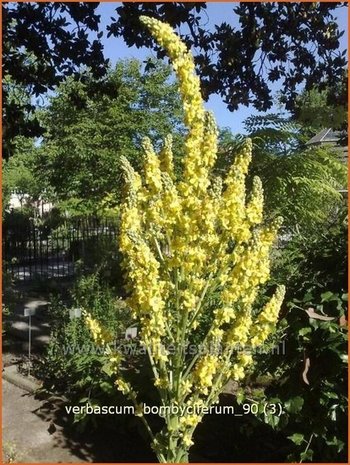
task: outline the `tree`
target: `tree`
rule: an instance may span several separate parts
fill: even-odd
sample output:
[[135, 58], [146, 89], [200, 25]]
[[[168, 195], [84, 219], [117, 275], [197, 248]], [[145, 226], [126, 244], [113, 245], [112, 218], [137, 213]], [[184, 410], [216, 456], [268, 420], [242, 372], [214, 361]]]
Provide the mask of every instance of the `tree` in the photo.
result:
[[[40, 119], [45, 130], [37, 161], [37, 172], [43, 183], [52, 187], [55, 193], [55, 200], [68, 202], [76, 208], [82, 207], [85, 212], [95, 210], [107, 196], [116, 204], [120, 196], [120, 167], [119, 160], [122, 155], [132, 162], [135, 167], [139, 168], [141, 163], [140, 134], [147, 134], [157, 146], [161, 138], [173, 132], [175, 148], [179, 146], [179, 142], [183, 130], [180, 119], [182, 112], [176, 89], [176, 84], [169, 79], [171, 71], [168, 66], [155, 62], [144, 74], [142, 64], [136, 60], [119, 61], [114, 70], [110, 70], [105, 79], [104, 90], [99, 91], [99, 82], [92, 77], [87, 81], [82, 82], [70, 78], [57, 88], [57, 94], [51, 98], [48, 107], [40, 112]], [[105, 92], [105, 87], [109, 87], [109, 94]]]
[[[68, 2], [3, 2], [2, 6], [3, 54], [3, 74], [5, 81], [3, 92], [4, 154], [7, 158], [12, 152], [10, 141], [17, 135], [29, 136], [40, 135], [41, 129], [36, 119], [32, 120], [28, 123], [27, 113], [32, 114], [35, 106], [30, 97], [42, 95], [51, 90], [67, 76], [74, 74], [82, 66], [88, 67], [96, 78], [105, 75], [107, 62], [103, 56], [103, 47], [99, 39], [101, 32], [96, 40], [89, 40], [88, 31], [98, 32], [100, 16], [95, 13], [98, 3], [92, 2], [80, 2], [76, 3]], [[21, 92], [26, 92], [29, 97], [24, 105], [10, 97], [13, 87], [19, 88]]]
[[3, 161], [3, 183], [2, 187], [3, 201], [3, 211], [8, 207], [12, 193], [16, 193], [18, 196], [21, 203], [22, 204], [27, 195], [32, 200], [36, 201], [42, 193], [42, 187], [39, 181], [34, 174], [35, 156], [36, 151], [32, 139], [30, 139], [19, 136], [14, 139], [14, 154], [9, 161]]
[[[288, 108], [293, 109], [298, 86], [304, 82], [307, 90], [314, 86], [337, 85], [346, 63], [345, 52], [339, 52], [339, 39], [343, 33], [339, 31], [333, 15], [334, 10], [345, 4], [334, 2], [307, 3], [263, 2], [241, 3], [232, 9], [241, 26], [236, 28], [226, 22], [216, 26], [213, 32], [204, 26], [206, 3], [143, 3], [131, 2], [117, 8], [118, 17], [108, 27], [108, 35], [122, 35], [128, 45], [155, 45], [141, 30], [139, 17], [142, 13], [160, 18], [174, 26], [186, 25], [189, 31], [184, 37], [187, 45], [195, 47], [198, 51], [196, 62], [202, 81], [203, 96], [207, 99], [211, 93], [221, 94], [230, 111], [236, 110], [240, 104], [253, 105], [261, 111], [271, 107], [272, 103], [270, 82], [281, 81], [283, 98]], [[78, 73], [81, 67], [90, 69], [95, 78], [105, 76], [108, 62], [103, 55], [103, 46], [100, 40], [103, 34], [100, 30], [100, 17], [96, 12], [99, 2], [4, 2], [2, 6], [3, 12], [3, 76], [28, 94], [29, 99], [25, 107], [8, 98], [10, 91], [6, 84], [3, 89], [4, 156], [8, 157], [13, 153], [11, 141], [15, 135], [40, 136], [43, 130], [32, 114], [34, 109], [33, 96], [43, 96], [66, 77]], [[159, 58], [164, 56], [163, 52], [155, 46]]]
[[198, 51], [195, 59], [205, 99], [214, 92], [220, 94], [226, 103], [230, 112], [236, 110], [240, 103], [247, 106], [251, 104], [259, 110], [266, 110], [272, 106], [271, 89], [267, 82], [280, 81], [283, 101], [290, 111], [294, 106], [298, 88], [303, 82], [307, 91], [316, 85], [321, 88], [327, 85], [331, 87], [339, 82], [346, 64], [346, 51], [339, 52], [339, 39], [345, 31], [340, 32], [334, 18], [333, 12], [343, 4], [335, 2], [291, 2], [241, 2], [232, 9], [241, 27], [233, 27], [228, 21], [216, 25], [214, 31], [210, 31], [204, 26], [206, 3], [133, 3], [125, 3], [116, 9], [119, 16], [108, 28], [109, 35], [123, 36], [129, 46], [153, 46], [160, 58], [165, 54], [144, 32], [139, 23], [139, 15], [144, 14], [163, 20], [174, 27], [185, 25], [188, 31], [183, 38], [188, 46]]
[[297, 97], [292, 114], [294, 119], [308, 128], [310, 137], [319, 131], [326, 128], [331, 128], [334, 130], [340, 130], [344, 132], [344, 145], [347, 145], [346, 135], [348, 127], [347, 120], [347, 72], [344, 72], [341, 82], [336, 86], [332, 87], [328, 87], [321, 91], [315, 88], [303, 92]]
[[[265, 201], [269, 211], [282, 215], [284, 219], [284, 226], [288, 231], [315, 232], [327, 222], [332, 222], [334, 214], [344, 201], [339, 190], [346, 187], [347, 169], [340, 159], [336, 147], [306, 147], [305, 142], [310, 138], [310, 128], [297, 122], [291, 117], [281, 114], [270, 114], [262, 116], [254, 116], [247, 119], [245, 123], [247, 133], [253, 139], [253, 154], [251, 174], [261, 177], [265, 193]], [[227, 171], [228, 167], [240, 147], [241, 138], [235, 137], [222, 146], [217, 166], [218, 171], [221, 175]]]

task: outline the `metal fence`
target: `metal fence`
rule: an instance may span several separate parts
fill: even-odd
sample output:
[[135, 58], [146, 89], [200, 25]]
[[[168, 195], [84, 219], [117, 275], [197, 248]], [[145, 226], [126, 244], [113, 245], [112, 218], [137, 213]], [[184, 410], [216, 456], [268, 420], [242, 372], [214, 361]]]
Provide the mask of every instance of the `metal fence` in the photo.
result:
[[84, 260], [87, 254], [97, 247], [102, 238], [116, 240], [117, 234], [117, 226], [105, 220], [90, 218], [88, 219], [81, 219], [61, 226], [53, 230], [43, 226], [37, 226], [31, 223], [24, 228], [20, 226], [9, 226], [3, 225], [3, 265], [4, 271], [9, 272], [15, 280], [31, 280], [35, 278], [62, 278], [71, 276], [75, 274], [77, 260]]

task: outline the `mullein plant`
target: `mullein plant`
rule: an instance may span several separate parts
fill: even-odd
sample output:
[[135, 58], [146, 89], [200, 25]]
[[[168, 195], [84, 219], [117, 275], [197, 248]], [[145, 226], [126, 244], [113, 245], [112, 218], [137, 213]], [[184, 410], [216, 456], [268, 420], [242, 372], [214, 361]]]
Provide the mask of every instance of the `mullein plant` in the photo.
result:
[[[280, 219], [263, 223], [263, 192], [260, 179], [255, 177], [249, 197], [246, 196], [245, 179], [251, 159], [252, 145], [248, 138], [243, 145], [224, 181], [212, 175], [217, 153], [217, 127], [213, 115], [204, 108], [192, 55], [170, 26], [153, 18], [142, 16], [140, 20], [168, 55], [177, 76], [184, 109], [184, 118], [188, 131], [185, 142], [185, 154], [181, 179], [177, 180], [174, 173], [171, 135], [167, 137], [158, 155], [148, 138], [143, 140], [144, 166], [142, 175], [136, 172], [126, 159], [122, 160], [126, 183], [126, 194], [121, 209], [120, 249], [124, 257], [123, 264], [126, 273], [128, 297], [127, 302], [140, 329], [140, 340], [148, 355], [153, 374], [153, 382], [159, 393], [160, 405], [164, 408], [164, 428], [155, 434], [143, 413], [138, 394], [120, 369], [123, 356], [108, 347], [112, 336], [87, 314], [86, 319], [96, 343], [105, 346], [114, 372], [117, 376], [116, 385], [136, 406], [135, 413], [140, 416], [150, 435], [153, 449], [161, 463], [187, 463], [194, 431], [206, 411], [218, 401], [219, 394], [229, 379], [241, 381], [253, 360], [251, 354], [243, 351], [238, 347], [249, 346], [253, 349], [261, 345], [274, 330], [284, 295], [284, 287], [280, 286], [262, 310], [257, 314], [251, 310], [260, 288], [269, 278], [269, 255], [280, 225]], [[195, 351], [190, 356], [186, 348], [208, 313], [211, 317], [200, 346], [221, 350]], [[210, 298], [216, 296], [214, 309]], [[182, 416], [174, 406], [181, 408]]]

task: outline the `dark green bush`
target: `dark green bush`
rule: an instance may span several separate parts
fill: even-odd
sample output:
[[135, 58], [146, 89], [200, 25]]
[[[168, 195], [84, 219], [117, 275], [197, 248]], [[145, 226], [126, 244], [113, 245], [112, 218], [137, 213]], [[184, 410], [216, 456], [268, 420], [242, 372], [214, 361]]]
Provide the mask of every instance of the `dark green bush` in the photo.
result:
[[287, 293], [285, 303], [282, 309], [278, 330], [273, 339], [274, 344], [281, 342], [279, 338], [283, 339], [285, 346], [283, 353], [272, 353], [259, 355], [253, 378], [257, 380], [264, 378], [268, 382], [263, 391], [262, 402], [280, 403], [284, 409], [281, 416], [261, 414], [257, 420], [263, 421], [290, 440], [290, 448], [286, 450], [286, 461], [347, 462], [347, 365], [348, 361], [347, 348], [347, 293], [346, 285], [347, 263], [347, 222], [344, 215], [339, 214], [337, 223], [315, 236], [307, 237], [294, 237], [281, 253], [274, 270], [274, 277], [277, 281], [287, 283]]

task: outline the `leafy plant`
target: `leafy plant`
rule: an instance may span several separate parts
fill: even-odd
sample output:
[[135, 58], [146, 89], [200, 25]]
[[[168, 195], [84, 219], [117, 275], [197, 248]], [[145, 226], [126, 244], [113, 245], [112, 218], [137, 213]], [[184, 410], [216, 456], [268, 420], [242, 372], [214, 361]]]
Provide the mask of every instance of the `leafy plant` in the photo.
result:
[[[316, 146], [309, 147], [304, 144], [310, 138], [304, 134], [309, 129], [297, 121], [280, 114], [269, 114], [262, 116], [254, 116], [246, 119], [246, 129], [253, 142], [253, 154], [249, 180], [251, 184], [253, 176], [259, 176], [263, 181], [266, 207], [273, 214], [281, 214], [284, 219], [284, 230], [286, 234], [315, 235], [327, 221], [331, 226], [338, 211], [342, 209], [344, 201], [341, 191], [347, 184], [347, 166], [343, 162], [340, 155], [338, 146]], [[219, 175], [225, 174], [241, 144], [241, 138], [236, 137], [230, 142], [224, 144], [218, 158]]]
[[108, 88], [109, 92], [102, 92], [100, 83], [91, 77], [76, 79], [70, 78], [61, 84], [45, 109], [40, 111], [40, 118], [45, 129], [41, 146], [37, 149], [36, 174], [41, 183], [54, 191], [53, 200], [72, 216], [77, 215], [100, 214], [106, 203], [113, 208], [120, 202], [122, 177], [120, 162], [122, 155], [139, 167], [142, 163], [140, 148], [140, 131], [148, 135], [157, 146], [168, 132], [174, 129], [174, 143], [181, 157], [181, 144], [183, 129], [181, 122], [182, 111], [175, 84], [171, 79], [170, 68], [159, 62], [151, 61], [153, 66], [145, 70], [141, 62], [131, 59], [117, 62], [115, 69], [109, 70], [104, 80], [104, 89]]
[[327, 291], [317, 297], [311, 292], [307, 293], [301, 301], [296, 299], [288, 303], [290, 310], [287, 316], [280, 323], [285, 335], [285, 352], [278, 356], [270, 354], [258, 362], [259, 373], [272, 373], [268, 387], [264, 391], [264, 402], [280, 404], [283, 410], [281, 416], [262, 414], [261, 419], [291, 440], [287, 461], [347, 462], [347, 327], [344, 321], [347, 304], [347, 294], [340, 295]]
[[[251, 128], [250, 135], [255, 143], [254, 158], [252, 173], [260, 176], [264, 181], [267, 205], [272, 210], [284, 216], [286, 229], [303, 234], [309, 234], [318, 230], [325, 221], [332, 222], [335, 211], [342, 206], [343, 200], [340, 190], [346, 186], [347, 178], [347, 166], [341, 161], [337, 147], [305, 147], [305, 141], [300, 124], [292, 121], [283, 123], [280, 117], [272, 122], [266, 117], [262, 117], [262, 125], [259, 130]], [[283, 147], [277, 141], [278, 136], [283, 142]]]
[[[116, 343], [124, 338], [125, 330], [131, 322], [123, 301], [117, 297], [110, 287], [101, 284], [97, 273], [89, 276], [81, 277], [76, 284], [71, 294], [71, 305], [66, 305], [57, 298], [52, 297], [49, 312], [51, 333], [48, 347], [44, 357], [36, 361], [35, 374], [43, 383], [43, 390], [63, 394], [72, 405], [116, 405], [125, 403], [114, 387], [113, 381], [104, 368], [109, 360], [95, 344], [82, 318], [71, 318], [70, 314], [74, 309], [87, 310], [102, 320], [110, 332], [114, 334]], [[80, 429], [90, 424], [97, 426], [95, 415], [78, 414], [74, 419]]]
[[322, 223], [318, 230], [307, 235], [300, 232], [289, 237], [287, 241], [276, 253], [276, 259], [273, 264], [273, 275], [276, 279], [283, 279], [287, 286], [287, 299], [302, 298], [309, 289], [316, 291], [318, 296], [323, 292], [329, 291], [342, 294], [347, 292], [347, 253], [348, 239], [347, 234], [348, 228], [347, 209], [343, 202], [333, 214], [333, 221]]
[[338, 212], [338, 219], [333, 226], [311, 237], [295, 236], [282, 251], [273, 273], [277, 280], [285, 279], [287, 283], [286, 304], [282, 310], [275, 343], [284, 341], [284, 352], [279, 354], [270, 353], [258, 356], [255, 377], [267, 376], [268, 384], [264, 391], [263, 401], [280, 403], [284, 409], [281, 417], [261, 414], [260, 419], [290, 439], [291, 443], [286, 461], [347, 462], [347, 368], [348, 364], [347, 345], [348, 334], [347, 321], [347, 224], [345, 212]]

